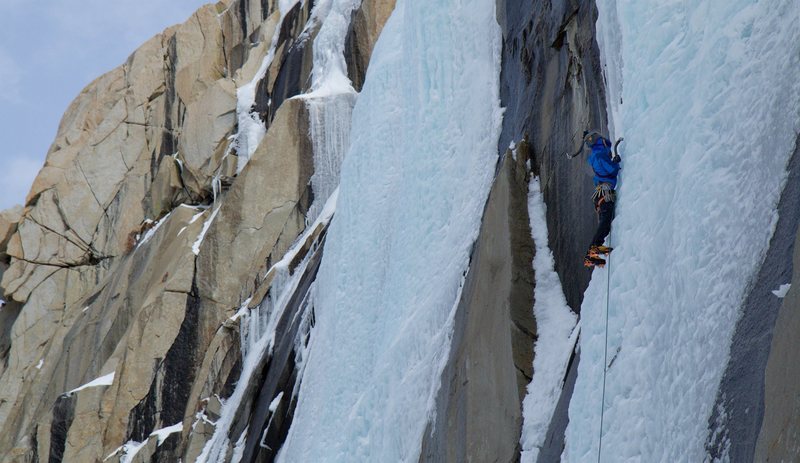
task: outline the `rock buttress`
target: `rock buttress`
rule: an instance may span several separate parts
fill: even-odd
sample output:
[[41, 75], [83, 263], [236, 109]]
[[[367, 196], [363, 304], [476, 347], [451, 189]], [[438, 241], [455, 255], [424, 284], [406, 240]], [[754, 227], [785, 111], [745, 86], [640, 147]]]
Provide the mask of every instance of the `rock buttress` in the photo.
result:
[[430, 422], [424, 437], [420, 461], [515, 461], [519, 456], [519, 438], [522, 420], [522, 400], [531, 377], [536, 326], [533, 316], [533, 275], [532, 262], [534, 251], [527, 210], [527, 150], [521, 150], [515, 159], [509, 153], [501, 159], [496, 177], [486, 205], [479, 237], [475, 244], [461, 299], [456, 314], [450, 357], [443, 373], [438, 396], [435, 422]]

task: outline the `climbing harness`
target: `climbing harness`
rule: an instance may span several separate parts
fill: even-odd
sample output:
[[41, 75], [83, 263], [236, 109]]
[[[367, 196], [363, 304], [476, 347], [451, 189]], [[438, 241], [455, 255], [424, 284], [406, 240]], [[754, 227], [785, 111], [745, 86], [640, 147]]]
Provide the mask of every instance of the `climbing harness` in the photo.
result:
[[595, 209], [599, 211], [600, 205], [605, 202], [615, 202], [615, 191], [610, 184], [605, 182], [600, 182], [597, 186], [594, 191], [592, 196], [592, 200], [595, 205]]

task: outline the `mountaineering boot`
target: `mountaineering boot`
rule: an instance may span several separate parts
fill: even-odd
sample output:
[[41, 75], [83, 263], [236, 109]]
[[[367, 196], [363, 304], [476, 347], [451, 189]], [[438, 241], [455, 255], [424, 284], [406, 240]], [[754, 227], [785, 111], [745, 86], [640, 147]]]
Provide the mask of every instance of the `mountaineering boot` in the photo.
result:
[[613, 249], [613, 248], [601, 245], [594, 245], [589, 248], [588, 255], [594, 257], [598, 257], [604, 254], [609, 254]]
[[584, 267], [592, 267], [596, 266], [602, 268], [606, 265], [606, 260], [599, 257], [587, 254], [584, 261]]

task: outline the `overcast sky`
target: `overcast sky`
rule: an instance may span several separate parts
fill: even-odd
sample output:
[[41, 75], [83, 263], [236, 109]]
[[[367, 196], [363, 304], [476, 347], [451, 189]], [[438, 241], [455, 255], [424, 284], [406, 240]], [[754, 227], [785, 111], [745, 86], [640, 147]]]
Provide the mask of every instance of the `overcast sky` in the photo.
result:
[[0, 0], [0, 124], [0, 172], [3, 178], [0, 193], [0, 210], [22, 203], [36, 174], [43, 164], [46, 153], [55, 136], [60, 119], [69, 104], [89, 82], [123, 63], [138, 46], [168, 26], [185, 21], [194, 11], [207, 2], [202, 0]]

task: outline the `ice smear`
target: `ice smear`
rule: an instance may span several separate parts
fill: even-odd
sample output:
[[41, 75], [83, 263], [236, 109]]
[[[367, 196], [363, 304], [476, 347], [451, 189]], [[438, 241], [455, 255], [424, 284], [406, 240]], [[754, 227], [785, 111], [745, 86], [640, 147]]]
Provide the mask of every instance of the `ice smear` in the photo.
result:
[[246, 443], [246, 439], [249, 431], [249, 426], [247, 426], [238, 439], [233, 448], [232, 453], [231, 459], [231, 463], [238, 463], [242, 460], [244, 452], [244, 448]]
[[269, 50], [257, 72], [251, 81], [237, 89], [237, 118], [239, 131], [235, 136], [233, 144], [236, 148], [237, 160], [237, 174], [241, 172], [260, 143], [266, 133], [266, 128], [259, 115], [252, 110], [255, 101], [258, 84], [265, 76], [275, 56], [285, 15], [297, 4], [299, 0], [281, 0], [279, 4], [280, 18], [274, 32]]
[[347, 67], [344, 55], [345, 42], [353, 12], [358, 8], [362, 0], [323, 0], [315, 5], [312, 14], [312, 20], [321, 24], [313, 45], [312, 83], [310, 92], [296, 97], [305, 99], [309, 115], [310, 131], [314, 157], [314, 172], [311, 179], [314, 201], [307, 214], [307, 222], [313, 222], [333, 190], [338, 187], [341, 164], [350, 143], [350, 128], [353, 108], [357, 95], [347, 75]]
[[[221, 207], [221, 204], [215, 208], [207, 219], [204, 223], [201, 231], [198, 235], [194, 243], [193, 242], [192, 250], [195, 255], [199, 255], [200, 247], [207, 232], [214, 220]], [[190, 224], [194, 222], [199, 214], [191, 219]]]
[[[256, 371], [261, 360], [266, 355], [270, 355], [275, 339], [275, 329], [301, 279], [313, 252], [309, 253], [291, 273], [289, 268], [292, 261], [299, 253], [317, 228], [327, 226], [335, 211], [339, 191], [334, 191], [316, 222], [306, 229], [302, 236], [295, 242], [282, 259], [271, 267], [267, 273], [275, 275], [272, 281], [272, 288], [268, 296], [254, 310], [246, 310], [246, 305], [236, 314], [241, 318], [240, 341], [242, 353], [242, 371], [231, 396], [222, 403], [220, 418], [214, 423], [215, 429], [213, 436], [206, 444], [196, 462], [224, 462], [227, 450], [230, 446], [229, 432], [253, 375]], [[307, 299], [302, 302], [303, 311], [308, 309]]]
[[[143, 237], [141, 238], [137, 244], [137, 248], [142, 246], [152, 238], [163, 223], [167, 221], [172, 212], [168, 213], [154, 224], [151, 228], [147, 230]], [[144, 223], [153, 223], [153, 221], [148, 219]]]
[[[138, 453], [147, 443], [147, 439], [142, 442], [130, 441], [118, 448], [102, 461], [106, 461], [121, 453], [119, 461], [121, 463], [129, 463], [133, 462], [135, 457]], [[148, 437], [157, 437], [157, 446], [159, 446], [172, 434], [182, 432], [183, 427], [182, 423], [178, 423], [168, 427], [153, 431]]]
[[547, 431], [562, 390], [567, 366], [578, 336], [577, 317], [567, 305], [558, 274], [554, 271], [554, 261], [552, 253], [548, 246], [548, 233], [546, 219], [546, 207], [541, 194], [539, 179], [532, 176], [529, 186], [528, 201], [528, 209], [532, 234], [536, 249], [533, 264], [535, 274], [534, 305], [533, 309], [537, 328], [533, 367], [534, 375], [527, 388], [527, 394], [523, 402], [523, 425], [520, 443], [522, 447], [521, 461], [533, 463], [538, 461], [539, 452], [545, 442]]
[[154, 431], [150, 435], [150, 437], [158, 437], [157, 445], [160, 446], [171, 434], [178, 433], [182, 432], [183, 428], [182, 422], [177, 423], [177, 424], [170, 426]]
[[342, 164], [338, 209], [329, 231], [313, 298], [316, 318], [292, 427], [277, 461], [418, 461], [424, 429], [432, 416], [440, 379], [452, 336], [452, 321], [497, 160], [497, 144], [502, 113], [499, 104], [500, 31], [495, 19], [495, 2], [488, 0], [417, 2], [399, 0], [375, 47], [364, 87], [353, 111], [351, 146]]
[[787, 284], [783, 284], [777, 289], [772, 291], [772, 292], [776, 297], [780, 298], [784, 298], [788, 292], [792, 284], [788, 283]]
[[269, 411], [274, 413], [279, 405], [283, 397], [283, 392], [280, 392], [273, 400], [270, 404], [269, 407]]
[[84, 389], [93, 387], [106, 386], [112, 385], [115, 374], [115, 372], [113, 372], [98, 378], [92, 381], [70, 391], [65, 394], [71, 395]]
[[[598, 0], [598, 39], [607, 76], [609, 113], [617, 136], [624, 134], [622, 177], [610, 244], [616, 247], [606, 270], [595, 270], [581, 310], [581, 358], [566, 431], [565, 461], [597, 461], [601, 410], [605, 410], [601, 461], [704, 461], [709, 418], [729, 355], [729, 345], [747, 286], [762, 261], [777, 217], [776, 207], [786, 176], [786, 166], [800, 128], [800, 81], [796, 77], [800, 64], [800, 3], [738, 0], [726, 2], [628, 1]], [[609, 315], [608, 352], [622, 348], [606, 379], [606, 401], [601, 404], [607, 293]]]

